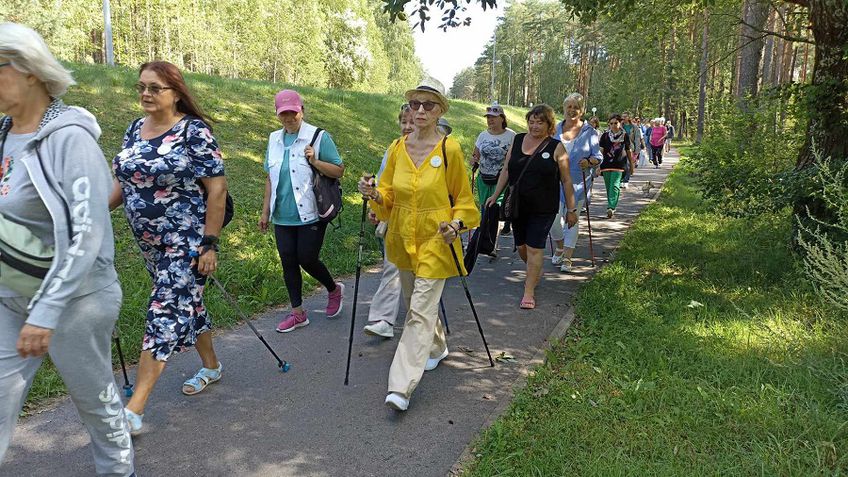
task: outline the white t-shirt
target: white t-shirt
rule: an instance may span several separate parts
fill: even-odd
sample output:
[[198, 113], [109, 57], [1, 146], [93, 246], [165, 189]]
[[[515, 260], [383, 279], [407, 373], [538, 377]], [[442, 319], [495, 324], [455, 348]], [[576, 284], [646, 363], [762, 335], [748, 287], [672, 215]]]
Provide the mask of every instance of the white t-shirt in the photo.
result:
[[505, 160], [508, 149], [516, 133], [507, 127], [504, 132], [498, 135], [493, 135], [487, 130], [480, 133], [476, 141], [475, 145], [480, 152], [479, 170], [481, 174], [488, 175], [495, 175], [499, 173]]

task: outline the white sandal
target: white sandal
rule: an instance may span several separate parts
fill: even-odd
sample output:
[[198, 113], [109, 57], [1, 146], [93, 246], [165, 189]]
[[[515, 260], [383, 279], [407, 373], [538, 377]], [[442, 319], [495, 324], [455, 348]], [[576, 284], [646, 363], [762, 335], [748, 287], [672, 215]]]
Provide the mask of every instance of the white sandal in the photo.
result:
[[[182, 392], [186, 395], [194, 395], [200, 393], [209, 385], [220, 380], [222, 376], [222, 365], [219, 361], [219, 365], [217, 369], [211, 369], [203, 367], [191, 378], [185, 381], [183, 384]], [[187, 392], [186, 387], [192, 388], [192, 390]]]
[[552, 264], [556, 266], [561, 265], [563, 261], [563, 257], [564, 249], [562, 248], [557, 248], [559, 249], [555, 249], [555, 251], [551, 258]]

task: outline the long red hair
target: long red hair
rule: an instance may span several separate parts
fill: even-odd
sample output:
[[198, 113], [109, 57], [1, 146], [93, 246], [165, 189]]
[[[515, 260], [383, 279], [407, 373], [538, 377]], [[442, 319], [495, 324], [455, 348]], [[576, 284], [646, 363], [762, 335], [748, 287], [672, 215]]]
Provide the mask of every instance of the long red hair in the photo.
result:
[[163, 61], [155, 61], [142, 64], [139, 70], [139, 74], [145, 71], [151, 71], [157, 74], [175, 93], [179, 99], [176, 104], [177, 110], [181, 113], [199, 118], [203, 120], [211, 130], [211, 118], [205, 114], [199, 106], [189, 90], [182, 74], [178, 67], [169, 62]]

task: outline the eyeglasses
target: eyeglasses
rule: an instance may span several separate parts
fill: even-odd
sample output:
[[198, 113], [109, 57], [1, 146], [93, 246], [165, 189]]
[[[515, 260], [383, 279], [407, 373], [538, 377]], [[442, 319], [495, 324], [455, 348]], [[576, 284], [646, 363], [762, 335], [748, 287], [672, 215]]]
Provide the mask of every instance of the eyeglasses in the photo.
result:
[[413, 111], [418, 111], [423, 105], [424, 111], [432, 111], [436, 105], [440, 104], [432, 101], [425, 101], [423, 102], [415, 100], [410, 100], [408, 104]]
[[145, 91], [148, 91], [151, 95], [156, 96], [160, 94], [164, 90], [169, 90], [174, 88], [168, 87], [164, 87], [156, 85], [146, 85], [141, 83], [137, 83], [134, 87], [138, 94], [144, 94]]

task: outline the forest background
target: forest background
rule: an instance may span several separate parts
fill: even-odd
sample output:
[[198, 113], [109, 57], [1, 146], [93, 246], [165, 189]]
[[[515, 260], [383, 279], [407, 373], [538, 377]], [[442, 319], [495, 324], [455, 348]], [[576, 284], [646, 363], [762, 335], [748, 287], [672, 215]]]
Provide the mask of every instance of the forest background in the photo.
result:
[[[392, 22], [380, 10], [380, 0], [309, 0], [287, 1], [255, 0], [229, 0], [222, 2], [207, 0], [110, 0], [115, 64], [134, 67], [148, 61], [167, 60], [185, 70], [230, 78], [255, 79], [312, 87], [321, 87], [379, 93], [398, 93], [420, 80], [422, 69], [415, 53], [412, 34], [405, 22]], [[102, 2], [98, 0], [0, 0], [0, 19], [29, 25], [41, 33], [57, 57], [76, 63], [106, 63], [106, 51]]]

